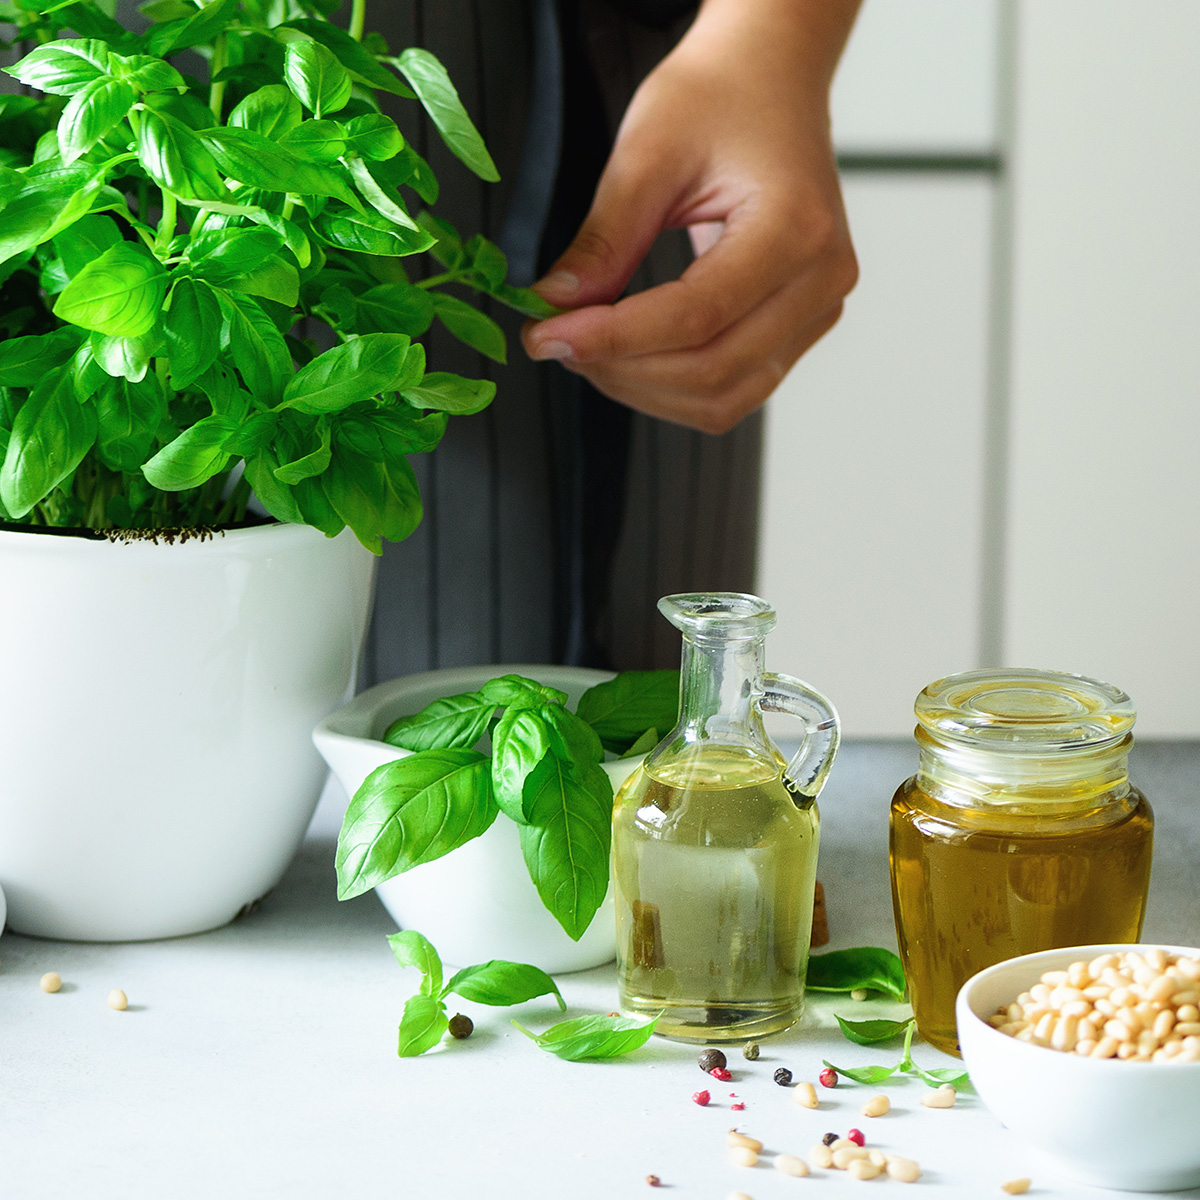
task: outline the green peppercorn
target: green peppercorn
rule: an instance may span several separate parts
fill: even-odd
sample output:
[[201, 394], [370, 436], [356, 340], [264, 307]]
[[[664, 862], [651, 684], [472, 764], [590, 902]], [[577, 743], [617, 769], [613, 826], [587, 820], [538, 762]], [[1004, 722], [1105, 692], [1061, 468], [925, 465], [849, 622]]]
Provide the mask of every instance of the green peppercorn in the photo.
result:
[[726, 1055], [719, 1049], [709, 1048], [701, 1052], [698, 1058], [698, 1065], [704, 1072], [709, 1072], [714, 1069], [727, 1067]]
[[457, 1039], [465, 1039], [471, 1036], [474, 1027], [471, 1019], [467, 1016], [460, 1013], [451, 1018], [448, 1023], [448, 1029], [451, 1035]]
[[754, 1042], [747, 1042], [743, 1048], [742, 1052], [745, 1059], [752, 1061], [759, 1059], [760, 1049], [758, 1043]]

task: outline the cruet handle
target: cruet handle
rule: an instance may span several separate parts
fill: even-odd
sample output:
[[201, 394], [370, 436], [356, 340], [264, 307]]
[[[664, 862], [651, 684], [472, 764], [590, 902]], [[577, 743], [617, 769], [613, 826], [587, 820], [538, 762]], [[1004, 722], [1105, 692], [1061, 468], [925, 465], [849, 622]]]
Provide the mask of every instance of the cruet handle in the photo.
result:
[[763, 692], [757, 704], [761, 710], [786, 713], [799, 718], [805, 726], [804, 740], [786, 768], [787, 777], [802, 795], [815, 799], [823, 788], [840, 744], [840, 722], [836, 709], [827, 698], [801, 681], [785, 675], [767, 673], [762, 676]]

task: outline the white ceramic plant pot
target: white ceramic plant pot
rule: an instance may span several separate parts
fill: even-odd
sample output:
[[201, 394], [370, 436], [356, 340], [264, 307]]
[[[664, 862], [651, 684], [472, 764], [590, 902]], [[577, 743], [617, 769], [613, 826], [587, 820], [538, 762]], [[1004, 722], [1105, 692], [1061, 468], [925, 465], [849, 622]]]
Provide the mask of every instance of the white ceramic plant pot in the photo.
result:
[[[602, 965], [615, 957], [615, 918], [611, 888], [581, 940], [573, 942], [543, 905], [525, 867], [516, 825], [501, 814], [486, 833], [445, 856], [393, 878], [374, 890], [401, 929], [417, 929], [430, 940], [445, 960], [460, 967], [496, 958], [533, 964], [549, 972], [575, 971]], [[573, 705], [588, 688], [613, 677], [610, 673], [571, 667], [536, 665], [506, 665], [448, 669], [418, 674], [381, 684], [367, 691], [317, 726], [312, 737], [350, 797], [375, 768], [408, 754], [379, 740], [390, 723], [441, 697], [474, 690], [496, 675], [520, 674], [567, 693]], [[616, 790], [640, 761], [640, 757], [604, 764]]]
[[333, 540], [306, 526], [271, 525], [170, 545], [142, 541], [125, 544], [45, 533], [0, 531], [0, 878], [7, 896], [9, 926], [19, 933], [75, 940], [139, 940], [193, 933], [223, 925], [276, 884], [301, 842], [326, 774], [310, 743], [312, 725], [349, 695], [369, 607], [375, 559], [346, 532]]

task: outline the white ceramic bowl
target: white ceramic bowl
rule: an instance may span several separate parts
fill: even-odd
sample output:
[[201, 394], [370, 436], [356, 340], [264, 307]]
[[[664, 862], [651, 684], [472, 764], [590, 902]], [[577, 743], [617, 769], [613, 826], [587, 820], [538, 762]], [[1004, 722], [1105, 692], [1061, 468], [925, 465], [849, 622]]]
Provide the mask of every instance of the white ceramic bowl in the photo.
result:
[[[1169, 1191], [1200, 1186], [1200, 1063], [1161, 1063], [1090, 1059], [1022, 1042], [987, 1025], [986, 1018], [1035, 984], [1043, 973], [1105, 954], [1147, 949], [1151, 946], [1101, 945], [1058, 949], [1018, 957], [979, 972], [964, 985], [957, 996], [956, 1013], [960, 1048], [975, 1088], [986, 1106], [1013, 1132], [1030, 1143], [1051, 1168], [1079, 1182], [1101, 1187], [1139, 1191]], [[1163, 946], [1170, 953], [1200, 956], [1197, 949]]]
[[[579, 942], [572, 941], [542, 904], [525, 866], [516, 825], [501, 814], [486, 833], [441, 858], [394, 877], [374, 890], [401, 929], [416, 929], [430, 939], [445, 961], [461, 966], [498, 958], [531, 963], [549, 972], [575, 971], [602, 965], [616, 956], [615, 916], [611, 889]], [[437, 698], [476, 689], [491, 678], [506, 674], [520, 674], [566, 692], [574, 705], [586, 689], [612, 678], [612, 673], [573, 667], [534, 665], [505, 665], [446, 669], [416, 674], [378, 685], [360, 695], [317, 726], [312, 739], [350, 797], [373, 769], [411, 753], [380, 741], [386, 729], [399, 716], [414, 713]], [[615, 790], [641, 761], [639, 757], [604, 764]]]

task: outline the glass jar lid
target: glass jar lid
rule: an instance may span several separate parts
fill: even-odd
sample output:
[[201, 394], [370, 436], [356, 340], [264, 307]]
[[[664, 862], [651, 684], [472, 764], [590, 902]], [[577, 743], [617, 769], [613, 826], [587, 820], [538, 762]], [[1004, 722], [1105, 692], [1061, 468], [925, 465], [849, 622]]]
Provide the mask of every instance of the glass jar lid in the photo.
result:
[[1039, 754], [1097, 749], [1119, 742], [1129, 734], [1137, 715], [1129, 696], [1114, 685], [1079, 675], [1031, 669], [984, 669], [946, 677], [928, 685], [918, 696], [913, 707], [920, 726], [937, 742], [999, 753]]

